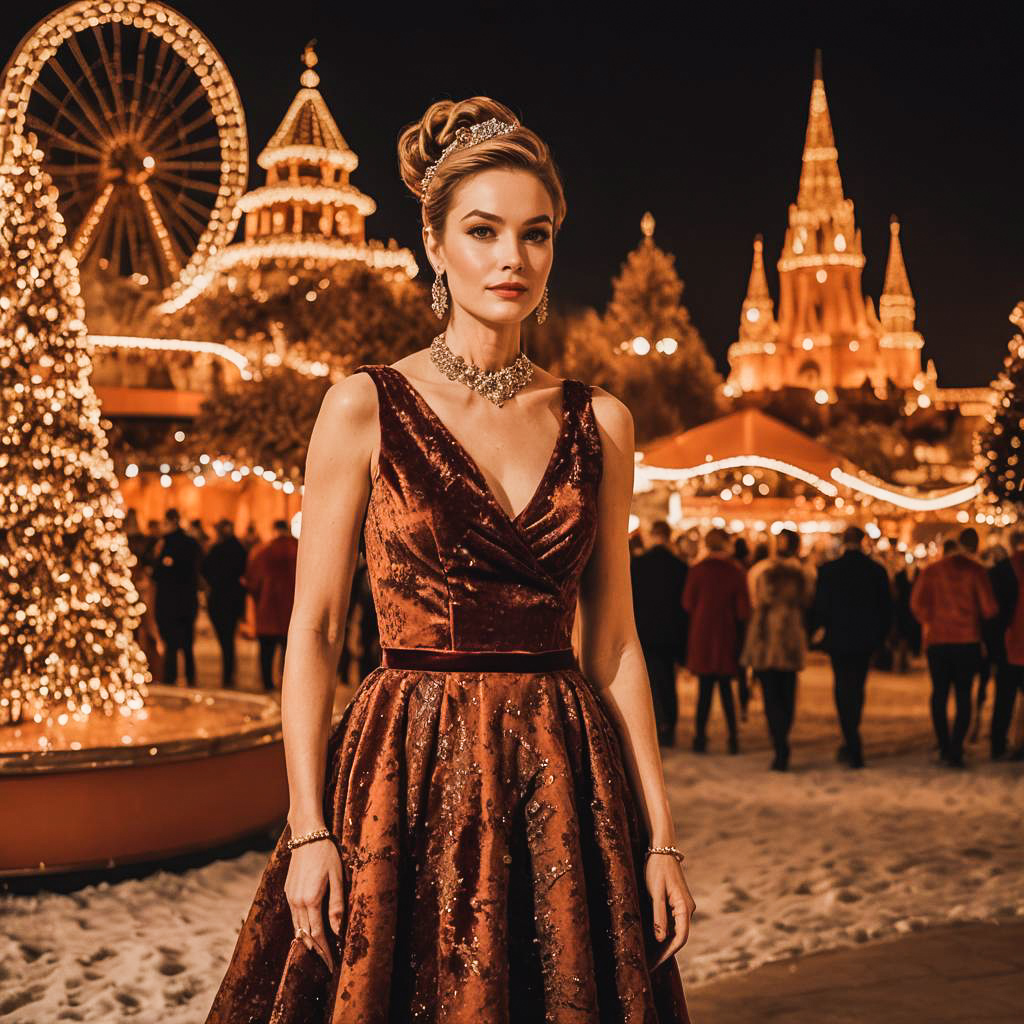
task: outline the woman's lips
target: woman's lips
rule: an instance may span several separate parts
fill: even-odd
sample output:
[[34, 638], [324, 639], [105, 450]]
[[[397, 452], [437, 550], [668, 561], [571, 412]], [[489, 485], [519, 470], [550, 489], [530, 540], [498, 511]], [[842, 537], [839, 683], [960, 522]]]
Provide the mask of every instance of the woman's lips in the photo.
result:
[[520, 288], [505, 287], [497, 286], [489, 289], [500, 297], [508, 299], [514, 299], [520, 297], [526, 293], [526, 289]]

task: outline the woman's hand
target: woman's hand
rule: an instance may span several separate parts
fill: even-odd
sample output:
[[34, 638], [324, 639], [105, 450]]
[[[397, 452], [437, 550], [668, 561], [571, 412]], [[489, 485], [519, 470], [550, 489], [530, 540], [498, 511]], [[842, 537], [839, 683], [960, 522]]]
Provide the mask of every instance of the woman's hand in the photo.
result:
[[[659, 942], [668, 941], [668, 945], [650, 968], [651, 971], [676, 954], [688, 939], [691, 919], [696, 907], [685, 879], [682, 864], [673, 856], [666, 854], [649, 854], [645, 864], [645, 878], [653, 906], [653, 925], [655, 937]], [[669, 932], [667, 919], [671, 916], [673, 923], [673, 931]]]
[[293, 927], [305, 929], [302, 940], [309, 950], [316, 950], [333, 974], [334, 966], [328, 937], [325, 931], [322, 910], [324, 896], [329, 892], [329, 925], [336, 936], [340, 933], [345, 907], [341, 858], [334, 842], [328, 838], [303, 844], [291, 851], [289, 868], [285, 884], [285, 893], [290, 907]]

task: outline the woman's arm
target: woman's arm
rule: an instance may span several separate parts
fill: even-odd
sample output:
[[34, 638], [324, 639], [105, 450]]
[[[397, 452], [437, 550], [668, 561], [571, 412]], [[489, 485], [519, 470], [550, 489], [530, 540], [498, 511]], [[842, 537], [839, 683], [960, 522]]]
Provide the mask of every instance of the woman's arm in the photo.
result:
[[[372, 453], [379, 445], [376, 387], [371, 377], [360, 372], [332, 386], [326, 394], [313, 429], [307, 453], [294, 601], [288, 631], [282, 695], [282, 718], [290, 801], [288, 821], [293, 836], [324, 827], [323, 794], [326, 765], [326, 747], [359, 537], [370, 490]], [[329, 971], [334, 972], [333, 956], [324, 926], [323, 904], [326, 898], [330, 929], [339, 935], [345, 910], [343, 870], [338, 849], [327, 839], [299, 846], [291, 853], [285, 888], [293, 924], [304, 945], [321, 955]]]
[[357, 373], [333, 385], [326, 394], [312, 432], [307, 453], [294, 601], [288, 631], [282, 691], [282, 718], [290, 801], [288, 821], [293, 833], [299, 834], [323, 827], [323, 787], [326, 764], [326, 749], [354, 568], [357, 560], [359, 536], [369, 495], [371, 458], [379, 443], [376, 388], [369, 374]]
[[[593, 406], [602, 442], [604, 466], [598, 501], [598, 528], [593, 551], [581, 579], [582, 669], [599, 689], [622, 741], [624, 761], [653, 846], [675, 845], [675, 831], [668, 802], [658, 744], [651, 688], [635, 625], [630, 582], [627, 532], [634, 477], [634, 430], [632, 417], [625, 405], [599, 387], [593, 387]], [[656, 948], [652, 970], [671, 958], [687, 941], [695, 905], [681, 865], [667, 853], [647, 855], [643, 873], [652, 904], [654, 934], [660, 945]]]
[[668, 801], [658, 743], [651, 688], [635, 624], [629, 572], [628, 519], [633, 491], [634, 463], [634, 423], [627, 406], [602, 388], [593, 386], [593, 406], [602, 440], [604, 465], [598, 500], [598, 529], [593, 551], [581, 578], [580, 601], [581, 625], [581, 667], [589, 679], [599, 688], [623, 742], [625, 764], [654, 846], [675, 844], [675, 832]]

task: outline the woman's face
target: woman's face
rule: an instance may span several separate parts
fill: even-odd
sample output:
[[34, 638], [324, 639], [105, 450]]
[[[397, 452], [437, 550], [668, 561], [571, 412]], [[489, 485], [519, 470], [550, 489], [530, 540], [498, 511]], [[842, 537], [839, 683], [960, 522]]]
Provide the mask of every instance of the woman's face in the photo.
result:
[[[548, 192], [536, 176], [526, 171], [492, 168], [470, 176], [455, 189], [441, 240], [428, 228], [424, 227], [424, 242], [433, 267], [446, 273], [453, 306], [464, 310], [474, 318], [489, 324], [520, 323], [539, 304], [553, 261], [553, 205]], [[495, 287], [509, 282], [522, 286], [521, 290], [502, 292]]]

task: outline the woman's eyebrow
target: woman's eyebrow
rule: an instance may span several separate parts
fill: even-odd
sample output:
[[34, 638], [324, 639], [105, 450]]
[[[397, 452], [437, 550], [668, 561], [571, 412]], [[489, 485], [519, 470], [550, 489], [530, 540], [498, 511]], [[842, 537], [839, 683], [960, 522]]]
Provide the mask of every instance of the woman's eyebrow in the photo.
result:
[[[505, 223], [502, 217], [476, 209], [466, 214], [461, 220], [469, 219], [470, 217], [477, 216], [498, 223]], [[523, 222], [528, 225], [545, 221], [552, 223], [552, 218], [546, 214], [542, 214]]]

